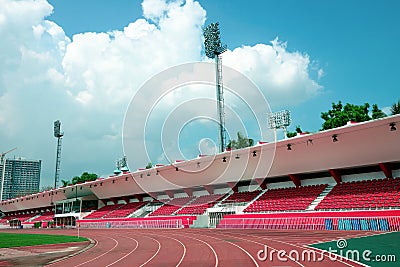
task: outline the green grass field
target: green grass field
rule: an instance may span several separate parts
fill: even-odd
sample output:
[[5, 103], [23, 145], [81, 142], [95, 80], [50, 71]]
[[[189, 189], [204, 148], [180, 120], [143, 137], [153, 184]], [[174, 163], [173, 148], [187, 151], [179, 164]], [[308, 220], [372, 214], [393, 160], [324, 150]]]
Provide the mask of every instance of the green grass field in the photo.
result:
[[315, 244], [310, 246], [328, 251], [337, 250], [336, 254], [358, 261], [369, 266], [378, 267], [400, 266], [400, 232], [392, 232], [383, 234], [358, 238], [346, 239], [347, 244], [342, 240], [341, 242], [337, 241]]
[[55, 244], [73, 242], [78, 242], [87, 241], [87, 238], [79, 238], [75, 236], [52, 235], [40, 234], [26, 234], [4, 233], [0, 233], [0, 248], [6, 248], [26, 246], [44, 245], [49, 244]]

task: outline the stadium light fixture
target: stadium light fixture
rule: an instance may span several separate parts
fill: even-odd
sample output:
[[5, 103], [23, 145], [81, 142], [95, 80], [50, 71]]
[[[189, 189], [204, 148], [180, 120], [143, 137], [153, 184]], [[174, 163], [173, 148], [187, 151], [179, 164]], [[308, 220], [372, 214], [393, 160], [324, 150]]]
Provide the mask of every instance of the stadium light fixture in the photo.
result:
[[291, 145], [292, 144], [287, 144], [287, 150], [292, 150]]
[[62, 142], [62, 138], [64, 135], [63, 131], [62, 133], [61, 130], [61, 122], [58, 120], [54, 122], [54, 137], [58, 138], [57, 139], [57, 144], [56, 163], [55, 172], [54, 185], [54, 189], [58, 187], [57, 186], [59, 180], [60, 172], [61, 152]]
[[389, 124], [390, 128], [391, 126], [390, 131], [395, 131], [398, 129], [394, 126], [396, 126], [396, 123], [393, 122]]
[[339, 137], [335, 134], [333, 135], [332, 136], [332, 140], [333, 142], [337, 142], [338, 141], [337, 137]]
[[221, 44], [220, 36], [219, 23], [212, 23], [203, 29], [205, 53], [208, 58], [215, 59], [216, 65], [216, 82], [217, 104], [217, 109], [219, 120], [219, 136], [220, 146], [219, 148], [220, 152], [224, 152], [226, 147], [225, 143], [226, 143], [225, 115], [224, 106], [224, 100], [222, 70], [222, 58], [221, 54], [227, 50], [227, 46]]
[[277, 130], [279, 129], [283, 129], [284, 133], [285, 139], [287, 138], [287, 127], [290, 126], [291, 122], [291, 118], [290, 111], [286, 110], [276, 112], [267, 114], [268, 126], [269, 129], [273, 129], [274, 131], [274, 135], [275, 143], [277, 140]]

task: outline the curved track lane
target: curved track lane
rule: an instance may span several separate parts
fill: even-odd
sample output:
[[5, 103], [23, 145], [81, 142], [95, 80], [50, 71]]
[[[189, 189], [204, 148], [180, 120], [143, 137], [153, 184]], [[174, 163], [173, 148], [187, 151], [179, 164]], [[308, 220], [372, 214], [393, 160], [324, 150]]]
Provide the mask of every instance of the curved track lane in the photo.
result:
[[[318, 250], [307, 246], [307, 244], [373, 234], [373, 232], [329, 231], [277, 231], [234, 229], [227, 230], [217, 229], [186, 229], [168, 230], [154, 229], [150, 230], [140, 229], [85, 229], [80, 231], [81, 236], [93, 239], [94, 245], [72, 257], [64, 258], [46, 265], [53, 267], [67, 266], [86, 267], [111, 266], [125, 267], [154, 266], [182, 266], [199, 267], [208, 266], [212, 267], [221, 266], [334, 266], [342, 267], [363, 266], [363, 265], [342, 258], [332, 261], [327, 253], [323, 254]], [[267, 259], [263, 261], [258, 256], [259, 251], [265, 249], [265, 245], [270, 250], [283, 250], [288, 253], [295, 250], [300, 254], [306, 250], [313, 250], [319, 261], [313, 261], [300, 259], [287, 254], [282, 256], [285, 260], [279, 260], [276, 253], [273, 260]], [[65, 235], [77, 235], [77, 230], [25, 230], [17, 232]]]

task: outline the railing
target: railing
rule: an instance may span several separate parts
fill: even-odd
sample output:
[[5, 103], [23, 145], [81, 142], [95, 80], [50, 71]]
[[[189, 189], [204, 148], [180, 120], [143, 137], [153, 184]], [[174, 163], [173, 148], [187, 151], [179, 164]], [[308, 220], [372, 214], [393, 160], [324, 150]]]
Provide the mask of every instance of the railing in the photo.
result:
[[289, 218], [291, 217], [283, 218], [230, 218], [222, 219], [216, 227], [226, 229], [230, 228], [249, 229], [265, 229], [274, 230], [272, 229], [289, 230], [291, 229], [296, 230], [361, 230], [384, 231], [400, 231], [400, 217], [370, 217], [366, 218], [362, 217], [351, 218], [351, 217], [346, 218], [340, 217], [297, 217]]

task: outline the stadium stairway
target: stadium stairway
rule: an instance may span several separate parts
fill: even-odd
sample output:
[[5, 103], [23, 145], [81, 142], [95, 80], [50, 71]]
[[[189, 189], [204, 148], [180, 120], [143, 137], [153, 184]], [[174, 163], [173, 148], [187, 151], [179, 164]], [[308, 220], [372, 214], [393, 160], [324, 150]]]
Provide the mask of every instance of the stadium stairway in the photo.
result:
[[195, 200], [196, 202], [197, 197], [196, 197], [192, 199], [188, 202], [182, 206], [174, 212], [173, 211], [173, 215], [177, 215], [179, 212], [181, 210], [186, 207], [190, 206], [190, 204], [194, 202]]
[[41, 216], [41, 214], [37, 214], [32, 217], [26, 220], [26, 222], [33, 222], [34, 221]]
[[128, 217], [133, 218], [142, 218], [146, 216], [153, 211], [149, 209], [151, 204], [150, 202], [146, 204], [138, 209], [128, 216]]
[[306, 211], [311, 211], [315, 210], [315, 208], [332, 190], [335, 186], [336, 185], [328, 185], [316, 199], [307, 207]]
[[245, 209], [258, 199], [266, 192], [269, 190], [267, 189], [263, 190], [259, 193], [261, 194], [259, 194], [245, 206], [243, 210]]
[[208, 222], [209, 222], [208, 217], [208, 215], [200, 215], [196, 216], [196, 219], [194, 219], [192, 224], [188, 226], [191, 228], [207, 228], [209, 227]]

